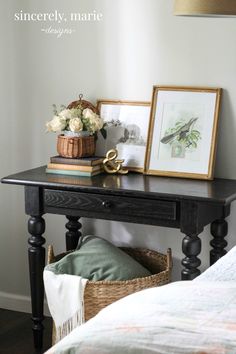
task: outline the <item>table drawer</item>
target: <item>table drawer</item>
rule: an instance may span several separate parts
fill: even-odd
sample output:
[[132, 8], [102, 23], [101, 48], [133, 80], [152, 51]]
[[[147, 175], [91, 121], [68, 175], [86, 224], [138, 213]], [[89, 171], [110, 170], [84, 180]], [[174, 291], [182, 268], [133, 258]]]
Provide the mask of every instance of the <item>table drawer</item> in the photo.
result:
[[176, 202], [151, 199], [146, 199], [130, 197], [104, 195], [87, 193], [67, 192], [63, 191], [45, 190], [44, 195], [44, 203], [46, 208], [51, 207], [67, 209], [75, 209], [84, 212], [93, 212], [96, 214], [105, 214], [122, 215], [163, 219], [170, 220], [176, 220]]

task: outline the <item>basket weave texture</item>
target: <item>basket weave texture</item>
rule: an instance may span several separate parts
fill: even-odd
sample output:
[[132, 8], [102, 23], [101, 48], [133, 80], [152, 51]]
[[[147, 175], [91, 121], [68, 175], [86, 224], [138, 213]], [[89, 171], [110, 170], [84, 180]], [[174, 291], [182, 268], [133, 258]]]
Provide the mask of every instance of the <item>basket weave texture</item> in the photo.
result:
[[89, 156], [93, 156], [95, 152], [95, 138], [94, 136], [74, 137], [65, 136], [62, 134], [57, 137], [57, 151], [60, 156], [68, 158], [77, 158]]
[[[108, 305], [128, 295], [141, 290], [166, 284], [170, 282], [172, 265], [172, 258], [170, 249], [167, 250], [167, 254], [165, 255], [152, 250], [140, 248], [127, 248], [121, 247], [121, 249], [149, 270], [153, 275], [146, 277], [123, 281], [88, 281], [85, 288], [84, 297], [85, 321], [86, 321], [93, 317], [101, 310]], [[48, 262], [49, 264], [59, 260], [71, 251], [54, 256], [53, 247], [49, 245], [48, 254]]]
[[84, 100], [80, 99], [82, 100], [77, 100], [70, 103], [67, 108], [69, 109], [78, 107], [78, 105], [82, 106], [83, 109], [89, 108], [90, 109], [95, 113], [98, 114], [98, 110], [97, 107], [94, 106], [91, 102]]

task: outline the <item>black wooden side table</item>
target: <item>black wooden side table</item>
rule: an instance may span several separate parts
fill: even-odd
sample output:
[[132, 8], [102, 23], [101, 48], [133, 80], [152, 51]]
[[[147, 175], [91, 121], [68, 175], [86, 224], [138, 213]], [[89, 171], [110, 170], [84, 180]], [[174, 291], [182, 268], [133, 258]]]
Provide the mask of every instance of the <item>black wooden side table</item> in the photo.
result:
[[182, 261], [183, 268], [182, 273], [182, 279], [187, 280], [193, 279], [200, 274], [199, 267], [201, 262], [198, 256], [201, 251], [201, 241], [198, 235], [202, 232], [205, 225], [211, 223], [211, 233], [213, 238], [210, 243], [212, 247], [210, 254], [210, 265], [226, 253], [225, 248], [227, 244], [225, 237], [227, 233], [227, 223], [225, 219], [230, 213], [231, 202], [236, 199], [236, 180], [216, 179], [212, 181], [203, 181], [147, 176], [140, 174], [131, 173], [127, 175], [99, 175], [93, 178], [81, 177], [60, 176], [45, 173], [45, 166], [12, 175], [1, 179], [3, 183], [25, 185], [25, 212], [29, 215], [28, 230], [30, 234], [29, 243], [29, 264], [31, 291], [34, 343], [36, 348], [42, 348], [43, 332], [43, 297], [44, 293], [43, 280], [43, 270], [45, 263], [45, 250], [43, 246], [45, 240], [42, 235], [45, 231], [45, 222], [42, 216], [47, 213], [66, 215], [68, 221], [66, 225], [66, 250], [74, 249], [81, 235], [79, 217], [85, 217], [154, 225], [177, 228], [185, 235], [182, 242], [182, 249], [185, 256]]

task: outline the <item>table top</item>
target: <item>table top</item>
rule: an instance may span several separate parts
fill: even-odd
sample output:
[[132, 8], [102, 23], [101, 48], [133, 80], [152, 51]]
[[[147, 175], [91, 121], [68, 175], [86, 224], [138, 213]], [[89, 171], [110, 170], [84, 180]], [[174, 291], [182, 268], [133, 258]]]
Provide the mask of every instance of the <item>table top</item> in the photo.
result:
[[28, 186], [38, 186], [40, 187], [83, 192], [102, 193], [120, 195], [118, 194], [140, 197], [144, 196], [172, 199], [188, 199], [201, 200], [226, 204], [230, 203], [236, 199], [236, 180], [226, 179], [221, 179], [217, 178], [212, 181], [195, 180], [178, 178], [150, 176], [131, 172], [127, 175], [117, 175], [102, 174], [92, 177], [80, 177], [51, 174], [45, 173], [46, 166], [20, 172], [0, 179], [2, 183], [14, 184]]

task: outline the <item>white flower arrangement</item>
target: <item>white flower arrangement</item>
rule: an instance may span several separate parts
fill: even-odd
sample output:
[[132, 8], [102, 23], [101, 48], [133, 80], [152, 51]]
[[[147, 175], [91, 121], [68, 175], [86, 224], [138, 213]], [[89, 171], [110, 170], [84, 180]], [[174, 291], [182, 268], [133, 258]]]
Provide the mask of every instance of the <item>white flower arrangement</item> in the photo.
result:
[[100, 131], [103, 137], [106, 138], [106, 134], [105, 125], [103, 119], [89, 108], [83, 109], [80, 104], [75, 108], [66, 108], [65, 106], [61, 106], [61, 109], [58, 113], [56, 105], [53, 105], [54, 111], [54, 115], [52, 120], [46, 123], [47, 132], [54, 132], [69, 131], [74, 133], [78, 133], [82, 131], [87, 131], [92, 135], [96, 136], [98, 131]]

